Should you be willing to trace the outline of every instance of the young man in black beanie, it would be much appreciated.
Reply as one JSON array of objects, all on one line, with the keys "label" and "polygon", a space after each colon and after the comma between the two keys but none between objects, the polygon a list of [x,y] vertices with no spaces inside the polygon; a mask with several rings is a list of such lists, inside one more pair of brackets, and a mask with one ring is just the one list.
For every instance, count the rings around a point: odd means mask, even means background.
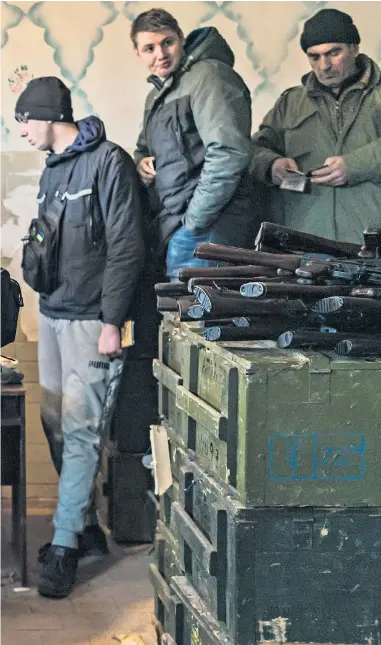
[{"label": "young man in black beanie", "polygon": [[[56,77],[43,77],[32,80],[18,99],[15,110],[22,137],[31,145],[48,153],[38,196],[38,222],[48,221],[51,228],[36,224],[24,249],[23,271],[26,281],[40,293],[39,348],[39,375],[41,387],[41,417],[55,467],[60,476],[58,504],[54,518],[54,536],[52,542],[40,549],[40,560],[43,564],[38,590],[42,596],[61,598],[69,595],[75,581],[78,557],[90,553],[103,554],[108,552],[105,536],[98,524],[94,506],[90,501],[104,437],[100,436],[100,421],[108,384],[115,374],[122,350],[120,329],[131,313],[136,287],[143,268],[145,254],[142,232],[138,178],[132,158],[119,146],[106,140],[103,122],[94,115],[74,123],[69,89]],[[40,241],[42,254],[52,241],[51,232],[59,229],[57,252],[46,271],[33,255],[32,245]]]},{"label": "young man in black beanie", "polygon": [[[300,45],[307,56],[313,71],[302,77],[302,85],[286,90],[266,117],[254,137],[253,173],[256,178],[271,187],[269,218],[296,229],[333,239],[358,243],[362,241],[364,229],[369,225],[380,226],[381,206],[381,75],[379,66],[365,54],[359,54],[360,35],[350,15],[334,9],[323,9],[305,23]],[[311,192],[307,193],[279,190],[278,186],[295,170],[305,172],[312,171]]]}]

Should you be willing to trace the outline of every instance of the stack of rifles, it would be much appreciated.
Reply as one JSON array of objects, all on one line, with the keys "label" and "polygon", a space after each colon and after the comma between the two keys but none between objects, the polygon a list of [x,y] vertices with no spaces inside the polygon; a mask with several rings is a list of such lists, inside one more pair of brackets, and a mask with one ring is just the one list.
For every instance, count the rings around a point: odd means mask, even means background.
[{"label": "stack of rifles", "polygon": [[255,241],[255,250],[203,242],[195,248],[195,256],[200,259],[217,261],[217,267],[184,268],[179,271],[179,282],[155,284],[159,312],[177,312],[181,321],[202,321],[204,339],[209,341],[276,340],[280,348],[331,349],[341,356],[361,356],[371,358],[381,355],[381,229],[369,228],[365,231],[363,245],[335,241],[303,233],[273,223],[263,222]]}]

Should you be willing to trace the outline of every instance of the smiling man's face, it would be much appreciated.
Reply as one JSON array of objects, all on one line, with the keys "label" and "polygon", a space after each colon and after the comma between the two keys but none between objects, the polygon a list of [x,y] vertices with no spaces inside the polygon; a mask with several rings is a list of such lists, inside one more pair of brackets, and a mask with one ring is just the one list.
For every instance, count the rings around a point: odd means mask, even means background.
[{"label": "smiling man's face", "polygon": [[177,33],[171,30],[165,30],[160,32],[138,32],[136,36],[136,44],[135,51],[137,55],[146,66],[150,74],[157,76],[163,81],[176,70],[184,54],[184,38],[179,36]]}]

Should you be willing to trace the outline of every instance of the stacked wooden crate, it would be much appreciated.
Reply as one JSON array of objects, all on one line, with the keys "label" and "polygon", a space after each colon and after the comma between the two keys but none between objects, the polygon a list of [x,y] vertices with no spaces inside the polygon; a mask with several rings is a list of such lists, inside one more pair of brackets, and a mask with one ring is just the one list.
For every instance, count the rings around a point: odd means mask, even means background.
[{"label": "stacked wooden crate", "polygon": [[161,498],[156,541],[156,562],[150,568],[155,591],[157,616],[177,645],[229,643],[233,645],[254,645],[264,641],[330,643],[377,643],[381,636],[381,416],[381,361],[339,359],[331,352],[303,352],[277,349],[269,342],[208,343],[196,324],[178,323],[167,315],[160,328],[159,359],[154,362],[154,372],[159,384],[159,413],[169,437],[173,484]]}]

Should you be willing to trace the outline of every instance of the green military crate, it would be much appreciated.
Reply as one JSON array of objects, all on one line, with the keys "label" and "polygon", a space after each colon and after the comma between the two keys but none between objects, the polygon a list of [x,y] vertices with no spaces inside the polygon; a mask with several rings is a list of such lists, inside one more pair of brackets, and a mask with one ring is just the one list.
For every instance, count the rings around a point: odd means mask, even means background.
[{"label": "green military crate", "polygon": [[174,536],[161,520],[158,520],[155,541],[155,558],[158,569],[160,573],[168,584],[173,576],[183,575],[183,570],[180,559],[179,546]]},{"label": "green military crate", "polygon": [[173,481],[172,485],[164,494],[160,496],[160,518],[166,526],[170,526],[171,516],[171,510],[173,502],[179,501],[179,485],[177,481]]},{"label": "green military crate", "polygon": [[[197,376],[197,347],[194,343],[192,338],[187,339],[179,325],[165,319],[162,324],[159,331],[159,359],[153,360],[153,373],[158,381],[158,400],[159,416],[175,429],[180,442],[186,447],[188,442],[187,430],[188,422],[187,415],[177,406],[176,393],[178,386],[183,386],[192,392],[196,386],[196,381],[191,380]],[[195,329],[199,329],[198,325]]]},{"label": "green military crate", "polygon": [[154,589],[155,616],[161,624],[165,632],[167,632],[173,637],[182,632],[183,618],[183,606],[181,600],[172,593],[169,586],[160,572],[156,564],[152,563],[149,566],[149,575],[151,583]]},{"label": "green military crate", "polygon": [[221,624],[213,616],[186,577],[180,576],[173,578],[171,584],[172,598],[181,603],[182,607],[181,615],[182,619],[178,624],[177,628],[174,633],[169,632],[178,645],[231,645],[232,641],[230,641]]},{"label": "green military crate", "polygon": [[171,470],[172,476],[175,481],[179,481],[179,472],[181,456],[184,454],[184,446],[181,439],[175,429],[170,426],[165,422],[162,423],[167,433],[168,438],[169,454],[171,466]]},{"label": "green military crate", "polygon": [[172,505],[170,530],[178,544],[178,551],[184,574],[214,619],[218,620],[234,645],[253,645],[264,640],[321,643],[378,642],[381,636],[381,507],[245,507],[229,497],[221,486],[192,461],[183,457],[180,473],[180,500]]},{"label": "green military crate", "polygon": [[207,472],[230,488],[230,492],[245,505],[323,505],[370,506],[380,504],[381,476],[381,445],[379,438],[381,431],[381,360],[370,361],[340,357],[333,352],[304,352],[278,349],[271,341],[212,343],[203,340],[200,330],[183,323],[176,327],[164,323],[160,331],[162,348],[160,360],[166,360],[165,367],[178,375],[176,380],[166,382],[185,421],[175,428],[183,443]]},{"label": "green military crate", "polygon": [[[180,576],[172,579],[171,587],[172,597],[181,603],[180,615],[181,619],[175,632],[170,634],[165,633],[162,638],[162,645],[233,645],[231,641],[219,622],[211,615],[206,606],[186,577]],[[252,645],[279,645],[286,642],[283,638],[281,620],[274,623],[275,636],[268,639],[265,633],[266,625],[258,640],[252,640]],[[311,643],[301,642],[287,641],[288,645],[311,645]],[[335,643],[324,641],[313,645],[332,645]],[[348,645],[359,645],[359,641],[355,644],[352,640]]]}]

